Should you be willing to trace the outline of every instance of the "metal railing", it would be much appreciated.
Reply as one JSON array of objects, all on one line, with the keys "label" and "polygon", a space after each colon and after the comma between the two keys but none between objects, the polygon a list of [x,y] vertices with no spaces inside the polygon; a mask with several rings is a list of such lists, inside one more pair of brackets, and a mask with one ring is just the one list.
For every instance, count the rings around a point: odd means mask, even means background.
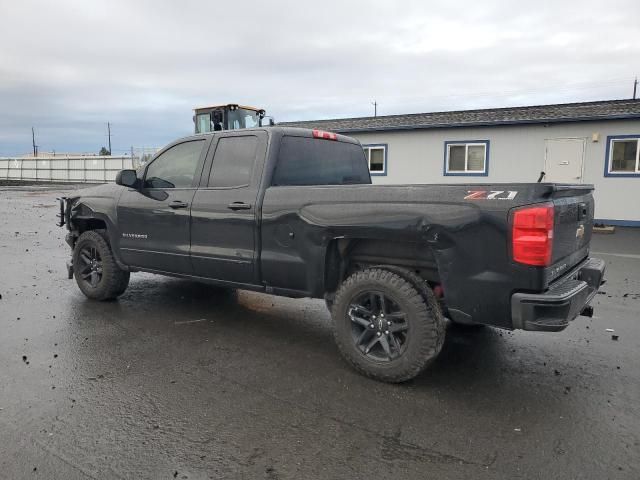
[{"label": "metal railing", "polygon": [[111,182],[115,180],[116,175],[120,170],[136,168],[140,165],[140,161],[137,157],[123,156],[83,156],[73,157],[64,157],[11,158],[0,158],[0,180],[51,182],[97,183]]}]

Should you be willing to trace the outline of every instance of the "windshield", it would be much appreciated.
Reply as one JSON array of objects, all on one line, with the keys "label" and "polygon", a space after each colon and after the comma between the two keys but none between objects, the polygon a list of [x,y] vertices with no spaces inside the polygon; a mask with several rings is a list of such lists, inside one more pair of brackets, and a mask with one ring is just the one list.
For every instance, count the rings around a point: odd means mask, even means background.
[{"label": "windshield", "polygon": [[238,110],[228,110],[228,129],[232,130],[237,129],[259,127],[259,116],[257,111],[241,108],[236,109]]}]

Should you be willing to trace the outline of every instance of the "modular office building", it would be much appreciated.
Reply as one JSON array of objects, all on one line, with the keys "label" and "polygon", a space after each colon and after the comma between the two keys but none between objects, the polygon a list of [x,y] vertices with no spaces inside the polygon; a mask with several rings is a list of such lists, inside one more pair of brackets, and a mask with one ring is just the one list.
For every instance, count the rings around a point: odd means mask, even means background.
[{"label": "modular office building", "polygon": [[546,182],[595,184],[596,218],[600,223],[627,226],[640,226],[640,100],[615,100],[565,104],[338,119],[310,121],[288,122],[283,125],[322,129],[358,138],[365,150],[374,183],[385,184],[426,183],[459,183],[536,182],[543,171]]}]

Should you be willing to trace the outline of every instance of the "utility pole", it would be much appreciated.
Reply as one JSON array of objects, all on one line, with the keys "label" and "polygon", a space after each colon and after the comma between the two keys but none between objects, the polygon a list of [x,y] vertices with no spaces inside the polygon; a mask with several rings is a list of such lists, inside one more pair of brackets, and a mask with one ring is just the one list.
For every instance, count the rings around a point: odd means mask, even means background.
[{"label": "utility pole", "polygon": [[377,101],[374,100],[374,102],[372,102],[372,104],[374,107],[374,117],[377,117]]},{"label": "utility pole", "polygon": [[636,97],[638,82],[638,78],[636,77],[634,81],[633,94],[633,100],[635,100],[638,98]]},{"label": "utility pole", "polygon": [[108,121],[107,125],[108,129],[108,147],[109,155],[111,155],[111,135],[110,128],[110,124]]},{"label": "utility pole", "polygon": [[37,146],[35,142],[35,136],[34,127],[32,127],[32,140],[33,152],[33,156],[36,157],[38,156]]}]

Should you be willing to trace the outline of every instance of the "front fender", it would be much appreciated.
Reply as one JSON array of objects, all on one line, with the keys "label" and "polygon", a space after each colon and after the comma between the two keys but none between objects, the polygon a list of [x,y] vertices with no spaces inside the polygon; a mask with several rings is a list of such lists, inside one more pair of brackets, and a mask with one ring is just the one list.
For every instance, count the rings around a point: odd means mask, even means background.
[{"label": "front fender", "polygon": [[120,235],[117,222],[117,203],[125,188],[112,184],[107,184],[81,191],[79,196],[67,200],[70,204],[68,219],[68,225],[72,238],[71,247],[75,246],[75,241],[80,234],[87,230],[104,228],[117,264],[120,268],[127,269],[126,265],[122,262],[118,249]]}]

